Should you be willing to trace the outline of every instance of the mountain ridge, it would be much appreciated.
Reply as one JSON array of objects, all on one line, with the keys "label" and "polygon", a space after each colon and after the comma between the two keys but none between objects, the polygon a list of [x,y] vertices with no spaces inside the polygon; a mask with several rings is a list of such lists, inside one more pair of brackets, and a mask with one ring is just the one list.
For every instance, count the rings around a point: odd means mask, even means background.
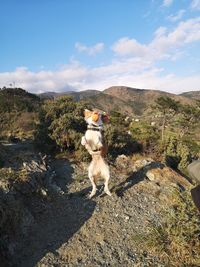
[{"label": "mountain ridge", "polygon": [[[114,86],[107,88],[102,91],[96,90],[87,90],[76,92],[71,91],[62,93],[53,93],[53,97],[50,94],[50,98],[55,98],[60,96],[67,95],[71,95],[76,101],[85,100],[92,105],[103,110],[108,111],[115,110],[122,113],[126,114],[130,114],[141,115],[147,112],[151,112],[152,107],[155,103],[156,99],[160,97],[169,97],[184,104],[193,104],[195,99],[190,97],[186,94],[175,94],[163,91],[151,89],[143,89],[135,88],[124,86]],[[44,92],[43,98],[49,98],[48,94],[47,92],[46,96]]]}]

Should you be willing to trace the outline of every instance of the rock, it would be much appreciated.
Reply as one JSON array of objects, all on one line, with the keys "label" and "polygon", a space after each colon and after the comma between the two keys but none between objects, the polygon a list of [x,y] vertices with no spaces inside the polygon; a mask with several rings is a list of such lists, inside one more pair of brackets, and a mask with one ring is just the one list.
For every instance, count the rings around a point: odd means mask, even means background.
[{"label": "rock", "polygon": [[47,195],[47,191],[42,188],[41,187],[40,192],[43,197],[46,197]]},{"label": "rock", "polygon": [[197,161],[194,161],[190,164],[188,165],[187,169],[190,177],[194,179],[199,182],[200,182],[200,160],[195,160]]},{"label": "rock", "polygon": [[127,168],[127,167],[129,164],[129,158],[123,154],[121,155],[120,155],[116,158],[115,163],[117,167],[123,168]]},{"label": "rock", "polygon": [[132,167],[133,171],[137,171],[149,165],[153,162],[154,162],[153,159],[149,158],[145,159],[135,161],[134,165]]},{"label": "rock", "polygon": [[169,183],[177,185],[180,185],[185,188],[191,187],[191,185],[189,181],[185,178],[170,168],[166,166],[162,168],[158,168],[160,167],[149,169],[146,173],[146,177],[151,181],[158,182],[162,184],[165,183]]},{"label": "rock", "polygon": [[156,180],[156,176],[155,173],[151,172],[153,171],[149,171],[146,173],[146,177],[151,181],[155,181]]},{"label": "rock", "polygon": [[192,198],[195,204],[199,211],[200,213],[200,185],[197,186],[191,190],[191,192]]}]

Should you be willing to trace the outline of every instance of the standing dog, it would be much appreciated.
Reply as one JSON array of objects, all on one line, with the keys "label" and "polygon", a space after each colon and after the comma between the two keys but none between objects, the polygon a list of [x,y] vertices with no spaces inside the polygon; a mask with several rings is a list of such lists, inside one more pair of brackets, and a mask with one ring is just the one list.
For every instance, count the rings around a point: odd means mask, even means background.
[{"label": "standing dog", "polygon": [[108,121],[108,115],[100,112],[96,110],[92,111],[85,109],[84,114],[85,120],[87,123],[88,124],[86,134],[85,132],[85,136],[82,137],[81,144],[85,146],[87,146],[88,145],[91,150],[94,151],[100,150],[103,146],[103,138],[102,134],[103,128],[103,121],[104,123],[107,119]]},{"label": "standing dog", "polygon": [[88,170],[88,174],[90,181],[91,179],[92,187],[92,191],[90,195],[89,194],[89,198],[91,198],[96,194],[97,186],[96,188],[97,180],[98,176],[101,176],[104,180],[104,192],[109,195],[111,196],[111,192],[109,191],[108,184],[110,177],[109,167],[108,166],[104,159],[105,152],[106,150],[106,146],[104,142],[102,134],[103,126],[103,122],[109,121],[108,120],[108,115],[104,113],[102,113],[96,110],[94,111],[85,110],[84,113],[85,119],[88,125],[87,132],[86,130],[85,136],[82,137],[81,144],[85,146],[89,153],[92,157],[92,160],[89,166]]}]

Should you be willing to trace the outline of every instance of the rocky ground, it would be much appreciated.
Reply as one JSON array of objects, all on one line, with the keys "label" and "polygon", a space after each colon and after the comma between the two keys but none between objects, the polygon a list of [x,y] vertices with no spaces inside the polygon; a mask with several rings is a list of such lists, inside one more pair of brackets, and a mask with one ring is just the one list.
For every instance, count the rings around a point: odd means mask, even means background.
[{"label": "rocky ground", "polygon": [[[0,200],[2,205],[0,216],[0,229],[5,229],[9,220],[14,221],[12,229],[2,230],[1,239],[2,256],[5,260],[5,266],[22,267],[40,267],[89,266],[93,267],[102,266],[169,266],[157,255],[138,246],[138,238],[143,236],[150,231],[150,226],[158,227],[162,224],[163,214],[173,203],[172,193],[176,191],[180,192],[191,187],[191,183],[181,175],[164,165],[147,158],[134,161],[122,155],[116,160],[115,164],[110,164],[111,174],[110,186],[112,194],[111,198],[104,194],[102,182],[99,182],[98,193],[93,199],[88,199],[88,195],[91,189],[91,185],[87,176],[87,164],[65,159],[53,159],[39,154],[30,143],[4,146],[7,152],[5,157],[4,168],[11,168],[17,171],[22,170],[27,173],[26,179],[19,182],[14,179],[6,180],[0,177]],[[14,212],[6,215],[7,208]]]}]

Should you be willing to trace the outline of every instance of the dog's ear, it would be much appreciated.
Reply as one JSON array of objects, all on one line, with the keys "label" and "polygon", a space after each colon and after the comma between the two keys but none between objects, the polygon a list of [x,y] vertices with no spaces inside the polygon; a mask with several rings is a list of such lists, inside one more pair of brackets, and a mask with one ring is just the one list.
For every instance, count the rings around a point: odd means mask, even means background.
[{"label": "dog's ear", "polygon": [[84,113],[84,117],[87,118],[88,118],[92,115],[92,111],[91,111],[87,109],[85,109],[83,113]]},{"label": "dog's ear", "polygon": [[103,123],[108,123],[110,120],[108,113],[104,112],[102,115],[102,119]]},{"label": "dog's ear", "polygon": [[92,117],[92,121],[96,122],[100,119],[99,118],[100,115],[98,111],[94,110],[91,117]]}]

